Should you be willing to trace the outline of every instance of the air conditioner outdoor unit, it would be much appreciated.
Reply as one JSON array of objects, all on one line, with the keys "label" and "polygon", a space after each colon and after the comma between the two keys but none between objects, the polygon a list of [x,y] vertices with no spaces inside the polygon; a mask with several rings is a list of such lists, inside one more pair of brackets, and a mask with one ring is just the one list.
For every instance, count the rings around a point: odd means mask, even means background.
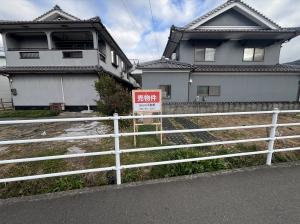
[{"label": "air conditioner outdoor unit", "polygon": [[121,72],[121,77],[124,78],[124,72]]}]

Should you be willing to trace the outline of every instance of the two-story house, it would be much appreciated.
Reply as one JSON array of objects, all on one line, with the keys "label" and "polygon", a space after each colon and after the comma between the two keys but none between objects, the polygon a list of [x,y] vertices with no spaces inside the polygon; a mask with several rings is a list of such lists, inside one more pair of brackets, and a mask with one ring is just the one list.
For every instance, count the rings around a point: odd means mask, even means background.
[{"label": "two-story house", "polygon": [[138,64],[136,68],[142,70],[142,74],[135,77],[141,80],[142,89],[162,89],[163,102],[194,102],[198,97],[199,101],[216,102],[244,102],[299,101],[300,67],[279,63],[280,50],[283,44],[300,34],[300,27],[286,28],[281,27],[248,5],[239,0],[231,0],[182,27],[172,26],[167,44],[164,51],[162,59]]},{"label": "two-story house", "polygon": [[98,72],[104,71],[114,77],[117,83],[123,86],[126,90],[130,91],[137,86],[136,82],[133,78],[128,76],[128,71],[132,68],[132,64],[105,27],[98,16],[85,20],[80,19],[63,11],[57,4],[52,10],[31,21],[18,21],[0,20],[0,31],[2,36],[7,65],[4,67],[0,67],[0,73],[7,75],[10,77],[15,109],[49,109],[49,103],[65,103],[67,110],[79,110],[86,109],[88,103],[92,108],[96,105],[94,100],[99,98],[93,86],[94,82],[99,79]]}]

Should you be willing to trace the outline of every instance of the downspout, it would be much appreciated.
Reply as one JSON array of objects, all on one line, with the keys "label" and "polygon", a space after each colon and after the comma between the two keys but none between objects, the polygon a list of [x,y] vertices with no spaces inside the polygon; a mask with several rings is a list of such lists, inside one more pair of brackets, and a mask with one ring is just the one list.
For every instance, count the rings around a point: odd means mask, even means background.
[{"label": "downspout", "polygon": [[65,104],[64,92],[63,83],[63,79],[64,78],[60,77],[61,79],[61,83],[62,93],[63,103]]}]

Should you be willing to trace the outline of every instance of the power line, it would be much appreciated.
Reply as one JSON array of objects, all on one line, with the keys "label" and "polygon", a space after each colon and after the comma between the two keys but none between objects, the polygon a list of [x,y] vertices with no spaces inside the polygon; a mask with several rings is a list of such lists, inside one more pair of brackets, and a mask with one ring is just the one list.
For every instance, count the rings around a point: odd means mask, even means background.
[{"label": "power line", "polygon": [[150,49],[142,36],[142,35],[135,22],[134,22],[133,18],[130,13],[123,1],[124,0],[121,0],[121,1],[130,17],[135,26],[139,33],[142,39],[149,51],[153,58],[154,59],[155,59]]},{"label": "power line", "polygon": [[158,45],[156,33],[155,29],[153,16],[151,4],[150,0],[149,1],[149,2],[151,13],[152,19],[153,27],[155,34],[157,48],[158,54],[158,59],[160,57]]}]

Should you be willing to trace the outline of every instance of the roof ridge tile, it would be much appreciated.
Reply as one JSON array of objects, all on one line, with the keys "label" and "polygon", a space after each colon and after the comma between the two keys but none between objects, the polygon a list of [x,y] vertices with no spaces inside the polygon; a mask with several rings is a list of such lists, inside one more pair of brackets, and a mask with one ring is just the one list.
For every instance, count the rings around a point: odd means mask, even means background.
[{"label": "roof ridge tile", "polygon": [[79,18],[72,15],[64,11],[57,5],[55,5],[52,9],[43,14],[32,21],[37,21],[48,14],[54,11],[60,11],[67,15],[72,17],[76,20],[80,20],[78,21],[82,20],[80,19]]}]

